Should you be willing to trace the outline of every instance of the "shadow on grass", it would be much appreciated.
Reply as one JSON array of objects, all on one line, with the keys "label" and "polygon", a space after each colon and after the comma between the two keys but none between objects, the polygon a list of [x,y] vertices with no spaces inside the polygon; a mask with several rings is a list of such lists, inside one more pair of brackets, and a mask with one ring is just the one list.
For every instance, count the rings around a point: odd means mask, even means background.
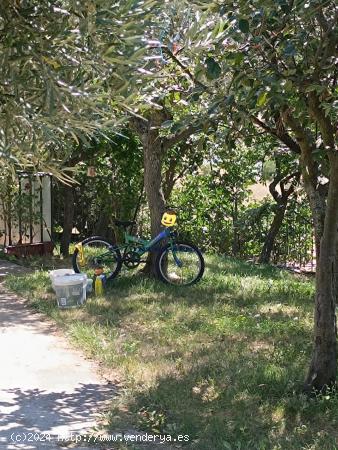
[{"label": "shadow on grass", "polygon": [[[127,318],[139,314],[147,315],[152,320],[172,321],[171,330],[183,335],[193,332],[203,332],[210,336],[222,334],[223,330],[229,329],[266,339],[278,335],[288,337],[302,335],[312,342],[309,328],[296,317],[313,311],[311,297],[313,289],[312,283],[296,280],[288,274],[287,282],[278,278],[270,283],[260,278],[239,276],[228,275],[217,280],[207,274],[204,280],[194,286],[182,288],[169,286],[157,281],[149,279],[138,273],[127,272],[111,282],[107,288],[105,298],[90,297],[84,309],[85,315],[81,320],[106,326],[123,327]],[[28,296],[33,307],[51,316],[63,316],[63,312],[57,309],[55,297],[53,294],[45,295],[46,291],[51,291],[48,275],[42,272],[38,272],[32,276],[10,279],[9,286],[14,290]],[[256,273],[256,267],[247,263],[237,262],[230,259],[229,263],[234,271],[237,266],[242,269],[242,273]],[[180,307],[186,316],[177,320],[175,315]],[[185,313],[196,308],[196,315],[190,317]],[[277,305],[277,310],[273,310],[273,305]]]},{"label": "shadow on grass", "polygon": [[[178,373],[160,378],[154,387],[135,396],[129,407],[139,418],[139,426],[149,432],[159,428],[162,433],[190,435],[188,447],[202,450],[241,449],[267,449],[278,448],[292,450],[305,448],[322,449],[334,449],[337,443],[338,399],[334,398],[327,401],[310,401],[299,394],[304,374],[303,358],[295,357],[291,362],[287,359],[282,360],[273,357],[267,352],[253,351],[243,342],[230,346],[224,342],[194,353],[184,363],[186,367]],[[117,423],[112,423],[113,428]]]},{"label": "shadow on grass", "polygon": [[113,299],[115,294],[126,297],[136,291],[152,297],[156,294],[162,303],[177,302],[186,302],[190,304],[210,305],[214,303],[231,303],[239,307],[246,307],[250,308],[254,305],[269,303],[283,303],[313,308],[314,283],[303,278],[298,278],[282,270],[269,266],[258,266],[231,260],[225,260],[224,273],[215,269],[208,269],[203,279],[195,285],[188,287],[177,287],[167,285],[155,280],[148,279],[139,273],[123,274],[111,282],[107,291],[107,296]]}]

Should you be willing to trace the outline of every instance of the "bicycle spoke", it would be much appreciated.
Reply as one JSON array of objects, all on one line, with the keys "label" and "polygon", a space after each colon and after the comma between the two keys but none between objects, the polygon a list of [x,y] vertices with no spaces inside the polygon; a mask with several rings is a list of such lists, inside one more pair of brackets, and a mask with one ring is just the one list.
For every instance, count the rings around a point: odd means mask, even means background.
[{"label": "bicycle spoke", "polygon": [[194,283],[201,276],[202,268],[202,262],[200,254],[193,247],[188,244],[179,243],[167,248],[167,249],[161,256],[159,262],[159,269],[164,280],[171,284],[178,285],[188,285]]},{"label": "bicycle spoke", "polygon": [[119,256],[110,243],[99,239],[93,239],[83,243],[80,250],[75,256],[75,264],[80,272],[86,273],[89,278],[94,277],[96,268],[101,268],[108,279],[116,272],[119,266],[120,262]]}]

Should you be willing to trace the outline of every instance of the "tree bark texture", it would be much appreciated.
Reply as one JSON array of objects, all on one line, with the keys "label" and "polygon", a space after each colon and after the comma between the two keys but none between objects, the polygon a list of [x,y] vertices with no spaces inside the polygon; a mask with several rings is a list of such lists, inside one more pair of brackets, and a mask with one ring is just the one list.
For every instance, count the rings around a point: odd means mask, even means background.
[{"label": "tree bark texture", "polygon": [[324,390],[328,387],[336,386],[337,366],[337,339],[336,316],[336,304],[337,284],[336,275],[338,212],[338,153],[335,144],[335,128],[321,107],[320,102],[315,92],[310,92],[308,98],[309,113],[318,124],[325,147],[330,168],[329,183],[325,212],[324,226],[320,244],[319,256],[316,273],[316,288],[314,338],[314,348],[313,355],[305,384],[307,390]]},{"label": "tree bark texture", "polygon": [[[149,208],[151,212],[150,216],[151,226],[151,234],[152,238],[159,234],[161,230],[161,220],[165,207],[165,202],[162,190],[162,181],[161,174],[162,162],[161,147],[152,142],[151,145],[144,147],[144,184],[146,195],[148,200]],[[146,271],[152,275],[156,276],[157,274],[155,264],[157,254],[156,250],[150,253]]]}]

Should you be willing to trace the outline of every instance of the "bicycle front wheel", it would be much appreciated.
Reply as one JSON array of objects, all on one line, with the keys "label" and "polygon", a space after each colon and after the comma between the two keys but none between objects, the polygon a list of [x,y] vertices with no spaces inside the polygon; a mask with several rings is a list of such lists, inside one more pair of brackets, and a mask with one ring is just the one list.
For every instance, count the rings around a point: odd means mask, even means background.
[{"label": "bicycle front wheel", "polygon": [[166,283],[173,285],[188,286],[198,282],[203,276],[205,265],[203,256],[199,249],[193,244],[178,241],[172,244],[169,244],[160,251],[157,260],[157,267],[159,278]]},{"label": "bicycle front wheel", "polygon": [[72,259],[73,268],[76,273],[86,273],[89,278],[93,278],[95,268],[102,267],[102,268],[107,280],[115,278],[120,271],[122,266],[122,261],[121,254],[118,248],[114,247],[114,244],[99,236],[93,236],[86,239],[80,244],[75,247]]}]

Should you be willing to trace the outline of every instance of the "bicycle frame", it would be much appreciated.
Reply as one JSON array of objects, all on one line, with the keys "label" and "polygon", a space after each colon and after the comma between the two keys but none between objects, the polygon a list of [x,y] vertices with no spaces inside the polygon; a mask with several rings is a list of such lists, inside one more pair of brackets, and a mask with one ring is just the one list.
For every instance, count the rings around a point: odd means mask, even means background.
[{"label": "bicycle frame", "polygon": [[150,240],[146,240],[130,235],[126,231],[124,234],[124,238],[125,242],[123,246],[118,246],[119,249],[126,248],[131,245],[135,244],[139,245],[139,248],[136,248],[135,251],[139,256],[141,256],[150,251],[160,242],[163,240],[174,236],[174,232],[168,227],[167,227],[157,235],[154,239]]}]

